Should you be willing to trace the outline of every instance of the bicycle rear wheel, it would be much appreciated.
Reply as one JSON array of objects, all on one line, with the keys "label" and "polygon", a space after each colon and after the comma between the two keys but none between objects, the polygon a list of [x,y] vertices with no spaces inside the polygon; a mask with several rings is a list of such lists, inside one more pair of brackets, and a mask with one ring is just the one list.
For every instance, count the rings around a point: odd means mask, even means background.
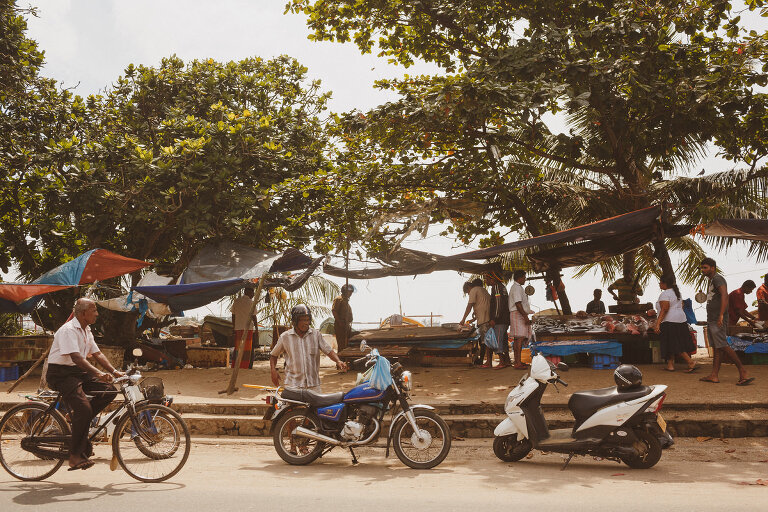
[{"label": "bicycle rear wheel", "polygon": [[[69,425],[59,412],[54,410],[45,415],[49,405],[31,402],[18,405],[9,410],[0,421],[0,464],[15,478],[26,481],[40,481],[52,475],[62,466],[68,454],[69,444],[61,438],[71,435]],[[36,437],[43,437],[35,446],[59,455],[65,458],[36,454],[22,447],[22,442],[34,433]],[[54,437],[59,439],[46,442],[44,437]]]},{"label": "bicycle rear wheel", "polygon": [[189,430],[185,422],[177,412],[167,407],[156,404],[143,404],[136,407],[136,414],[132,417],[130,413],[126,414],[120,419],[113,436],[113,452],[122,468],[132,477],[143,482],[161,482],[177,474],[187,461],[191,447],[191,442]]}]

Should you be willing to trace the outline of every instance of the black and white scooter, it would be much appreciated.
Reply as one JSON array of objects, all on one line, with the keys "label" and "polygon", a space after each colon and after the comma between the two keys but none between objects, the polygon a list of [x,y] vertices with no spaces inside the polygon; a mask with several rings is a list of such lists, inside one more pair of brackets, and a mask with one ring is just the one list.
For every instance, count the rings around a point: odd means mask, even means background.
[{"label": "black and white scooter", "polygon": [[574,455],[588,455],[623,462],[632,468],[643,469],[652,467],[659,461],[663,449],[675,443],[666,431],[666,423],[659,413],[666,394],[667,385],[643,386],[640,370],[630,365],[621,365],[613,374],[618,386],[574,393],[569,400],[568,406],[575,419],[573,428],[549,430],[541,408],[541,398],[548,384],[567,386],[555,370],[567,371],[567,365],[560,363],[557,368],[538,353],[533,358],[530,371],[508,395],[505,405],[506,418],[495,428],[493,449],[497,457],[506,462],[520,461],[533,449],[568,454],[563,470]]}]

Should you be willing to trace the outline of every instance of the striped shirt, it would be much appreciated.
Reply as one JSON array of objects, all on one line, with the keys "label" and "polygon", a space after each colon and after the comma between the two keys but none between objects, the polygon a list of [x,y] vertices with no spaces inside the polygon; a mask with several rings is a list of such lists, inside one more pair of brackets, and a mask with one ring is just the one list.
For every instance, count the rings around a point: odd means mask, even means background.
[{"label": "striped shirt", "polygon": [[333,350],[317,329],[310,328],[304,336],[300,337],[293,328],[282,333],[271,352],[271,356],[278,357],[285,353],[286,365],[286,376],[284,384],[287,387],[302,389],[320,386],[319,370],[321,352],[327,355]]}]

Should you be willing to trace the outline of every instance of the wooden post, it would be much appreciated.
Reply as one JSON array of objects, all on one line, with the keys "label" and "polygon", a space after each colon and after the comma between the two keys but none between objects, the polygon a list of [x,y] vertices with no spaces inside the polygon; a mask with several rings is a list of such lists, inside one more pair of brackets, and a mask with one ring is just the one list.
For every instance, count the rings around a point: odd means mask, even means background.
[{"label": "wooden post", "polygon": [[24,380],[44,361],[50,352],[50,348],[48,348],[38,359],[30,368],[27,372],[26,372],[18,379],[14,383],[7,391],[7,393],[10,393]]},{"label": "wooden post", "polygon": [[[240,339],[236,341],[236,345],[237,355],[231,378],[228,386],[226,390],[219,391],[219,394],[225,394],[230,395],[238,389],[235,386],[237,379],[240,366],[242,361],[245,338],[253,323],[253,319],[258,301],[259,302],[261,293],[263,289],[263,284],[267,277],[266,273],[259,278],[259,282],[255,292],[251,309],[248,316],[246,327]],[[256,325],[256,333],[258,333],[258,325]]]}]

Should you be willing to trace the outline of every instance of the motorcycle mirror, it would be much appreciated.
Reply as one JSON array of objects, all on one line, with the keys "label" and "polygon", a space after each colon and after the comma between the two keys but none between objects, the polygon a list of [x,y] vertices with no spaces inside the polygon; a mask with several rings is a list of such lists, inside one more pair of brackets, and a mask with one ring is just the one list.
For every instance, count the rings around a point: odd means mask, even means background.
[{"label": "motorcycle mirror", "polygon": [[364,353],[368,348],[368,346],[366,340],[362,340],[360,344],[360,351]]},{"label": "motorcycle mirror", "polygon": [[143,355],[143,352],[141,348],[134,348],[132,351],[132,355],[135,357],[139,357]]},{"label": "motorcycle mirror", "polygon": [[563,362],[559,362],[557,365],[557,369],[561,371],[567,372],[569,369],[569,368],[567,364]]}]

